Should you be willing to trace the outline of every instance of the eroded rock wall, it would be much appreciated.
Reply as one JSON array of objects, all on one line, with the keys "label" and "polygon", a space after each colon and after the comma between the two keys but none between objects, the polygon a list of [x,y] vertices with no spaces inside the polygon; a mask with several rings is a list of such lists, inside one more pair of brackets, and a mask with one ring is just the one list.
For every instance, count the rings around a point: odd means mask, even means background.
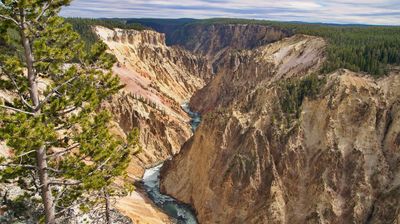
[{"label": "eroded rock wall", "polygon": [[181,108],[181,104],[189,100],[193,93],[205,85],[204,77],[208,75],[206,64],[204,59],[180,48],[165,46],[165,35],[157,32],[147,30],[143,31],[112,29],[98,26],[93,28],[102,41],[108,45],[110,53],[114,54],[118,61],[112,71],[121,78],[121,82],[126,85],[119,95],[115,97],[107,106],[113,114],[121,132],[126,134],[134,128],[139,128],[141,132],[140,142],[144,150],[133,160],[131,173],[140,177],[143,172],[143,168],[167,159],[178,152],[181,146],[192,134],[188,122],[190,118]]},{"label": "eroded rock wall", "polygon": [[[118,62],[113,68],[114,74],[119,76],[124,87],[119,94],[113,97],[104,107],[111,111],[114,117],[115,125],[114,132],[123,136],[130,132],[133,128],[138,128],[140,132],[140,143],[143,150],[134,157],[128,168],[128,174],[134,179],[139,180],[142,176],[145,169],[163,161],[179,152],[182,145],[192,134],[191,128],[189,124],[190,118],[181,108],[181,104],[188,101],[194,93],[205,85],[205,80],[209,76],[206,60],[178,47],[168,47],[165,43],[165,35],[154,31],[143,31],[112,29],[98,26],[93,28],[102,41],[108,45],[110,53],[116,56]],[[133,222],[148,223],[169,223],[168,217],[153,207],[148,199],[142,197],[135,191],[132,195],[118,200],[117,208],[125,214],[132,218]]]},{"label": "eroded rock wall", "polygon": [[224,63],[228,67],[222,71],[202,90],[195,95],[191,103],[203,112],[204,120],[195,134],[183,147],[180,154],[163,167],[161,185],[162,191],[192,205],[196,209],[200,223],[395,223],[399,218],[400,161],[399,88],[400,73],[396,70],[382,80],[374,80],[368,76],[343,70],[319,77],[324,80],[315,96],[303,98],[298,115],[288,114],[282,103],[285,99],[282,90],[288,80],[301,80],[317,71],[324,59],[324,41],[318,38],[306,36],[295,36],[272,44],[260,47],[251,52],[243,51],[230,58],[232,63]]}]

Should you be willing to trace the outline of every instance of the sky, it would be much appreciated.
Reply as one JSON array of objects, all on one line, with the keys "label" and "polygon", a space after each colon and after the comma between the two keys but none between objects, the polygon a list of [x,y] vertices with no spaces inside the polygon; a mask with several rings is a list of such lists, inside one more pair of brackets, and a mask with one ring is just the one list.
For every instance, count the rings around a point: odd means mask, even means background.
[{"label": "sky", "polygon": [[164,0],[93,0],[74,0],[71,5],[62,9],[61,15],[67,17],[113,18],[213,18],[217,17],[244,18],[284,21],[319,22],[326,23],[357,24],[388,25],[400,25],[400,0]]}]

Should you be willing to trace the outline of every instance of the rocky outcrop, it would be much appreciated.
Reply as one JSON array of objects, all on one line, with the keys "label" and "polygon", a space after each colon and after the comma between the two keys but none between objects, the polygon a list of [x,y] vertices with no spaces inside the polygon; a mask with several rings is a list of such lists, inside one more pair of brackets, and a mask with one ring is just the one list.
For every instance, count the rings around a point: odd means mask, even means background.
[{"label": "rocky outcrop", "polygon": [[191,24],[188,24],[177,30],[167,37],[168,43],[172,45],[178,45],[196,54],[203,55],[208,59],[209,65],[213,68],[213,72],[216,73],[217,65],[225,63],[220,61],[225,55],[233,51],[242,50],[250,50],[271,43],[278,41],[286,37],[293,35],[293,32],[283,29],[277,27],[252,24],[204,24],[195,23]]},{"label": "rocky outcrop", "polygon": [[[94,28],[99,37],[108,45],[110,52],[117,57],[118,63],[113,69],[114,73],[118,75],[126,86],[120,96],[116,97],[106,106],[114,115],[118,127],[116,131],[123,135],[134,127],[138,127],[141,132],[140,141],[144,150],[134,158],[128,170],[129,174],[136,177],[140,177],[145,167],[163,160],[179,152],[181,146],[192,134],[187,122],[189,118],[181,109],[180,105],[211,80],[212,66],[216,72],[217,65],[221,67],[221,73],[229,70],[225,68],[231,65],[226,63],[238,56],[238,51],[248,51],[245,59],[247,63],[251,63],[250,49],[276,41],[290,34],[276,28],[251,25],[247,26],[241,25],[214,25],[185,30],[192,37],[191,42],[181,42],[180,46],[168,47],[165,43],[165,35],[152,31],[141,31],[114,29],[109,29],[98,26]],[[138,214],[132,206],[128,207],[118,204],[119,208],[127,214]]]},{"label": "rocky outcrop", "polygon": [[297,35],[272,44],[262,46],[252,50],[235,51],[225,55],[221,60],[218,68],[218,72],[212,82],[211,82],[192,97],[190,104],[191,108],[202,113],[212,110],[218,107],[227,107],[231,102],[247,95],[248,91],[264,83],[274,82],[279,80],[297,76],[299,77],[316,71],[324,60],[324,53],[325,43],[323,39],[309,36]]},{"label": "rocky outcrop", "polygon": [[277,27],[251,24],[195,24],[189,24],[174,32],[168,39],[169,44],[182,46],[191,51],[211,58],[217,55],[220,51],[228,49],[237,49],[235,50],[252,49],[264,45],[278,41],[286,37],[293,35],[292,31],[282,29]]},{"label": "rocky outcrop", "polygon": [[400,71],[380,80],[374,80],[368,76],[344,70],[322,76],[313,81],[310,75],[320,67],[324,57],[324,41],[318,38],[306,36],[295,36],[269,45],[227,56],[225,66],[207,86],[196,94],[191,103],[203,113],[203,121],[193,137],[185,143],[180,153],[165,165],[162,171],[161,190],[192,206],[196,209],[200,223],[396,223],[400,218],[399,200],[400,196],[400,131],[399,102]]},{"label": "rocky outcrop", "polygon": [[[108,45],[110,53],[116,56],[118,62],[113,68],[114,74],[118,75],[125,86],[118,95],[103,106],[112,112],[116,125],[114,131],[118,134],[124,136],[134,128],[138,128],[140,132],[140,143],[143,150],[134,157],[128,168],[128,174],[134,179],[140,179],[146,168],[163,161],[178,153],[183,143],[193,134],[189,124],[190,118],[181,108],[181,104],[189,100],[193,93],[204,86],[209,74],[206,61],[203,57],[196,56],[189,52],[178,47],[168,47],[165,43],[165,35],[154,31],[144,31],[113,29],[98,26],[93,28],[102,41]],[[139,198],[141,194],[136,192],[132,195],[118,200],[117,206],[120,211],[132,218],[132,220],[147,223],[169,223],[168,218],[152,206],[149,200]]]},{"label": "rocky outcrop", "polygon": [[207,76],[207,67],[204,59],[182,49],[174,47],[167,47],[165,43],[165,35],[154,31],[144,30],[144,31],[113,29],[98,26],[93,28],[103,42],[108,45],[110,53],[116,56],[118,61],[112,71],[120,77],[121,81],[125,86],[121,93],[110,102],[107,107],[113,114],[121,132],[126,134],[135,127],[140,129],[141,133],[140,140],[143,150],[133,162],[138,168],[132,169],[131,173],[141,177],[144,167],[160,162],[177,153],[182,145],[192,134],[188,121],[189,117],[181,108],[181,104],[185,102],[199,89],[204,86],[205,82],[203,78]]}]

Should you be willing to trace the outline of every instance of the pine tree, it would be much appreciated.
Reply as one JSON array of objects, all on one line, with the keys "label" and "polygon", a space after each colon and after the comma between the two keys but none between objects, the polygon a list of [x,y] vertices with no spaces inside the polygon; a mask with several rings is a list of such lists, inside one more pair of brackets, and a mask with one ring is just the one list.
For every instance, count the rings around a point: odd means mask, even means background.
[{"label": "pine tree", "polygon": [[39,193],[43,212],[42,220],[49,224],[55,224],[57,219],[78,206],[84,211],[88,211],[95,205],[105,201],[116,192],[129,188],[115,188],[115,179],[125,173],[133,148],[137,149],[138,135],[136,130],[126,139],[110,134],[110,113],[101,109],[102,102],[121,89],[118,78],[112,75],[110,70],[115,61],[113,57],[105,52],[106,48],[104,44],[95,44],[89,52],[83,52],[84,46],[77,33],[73,32],[72,27],[57,15],[61,7],[69,4],[71,0],[0,0],[0,49],[7,49],[0,52],[0,87],[15,95],[13,102],[0,102],[0,139],[6,142],[13,152],[11,158],[0,158],[0,182],[17,184],[24,192],[20,198],[34,202]]}]

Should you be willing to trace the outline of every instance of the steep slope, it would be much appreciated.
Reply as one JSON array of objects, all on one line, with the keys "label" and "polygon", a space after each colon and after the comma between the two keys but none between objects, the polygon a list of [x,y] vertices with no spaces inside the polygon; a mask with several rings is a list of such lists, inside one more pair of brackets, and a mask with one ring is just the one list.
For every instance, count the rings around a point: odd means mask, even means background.
[{"label": "steep slope", "polygon": [[276,27],[261,25],[255,25],[251,24],[247,25],[239,24],[212,24],[192,23],[181,27],[170,34],[167,38],[167,43],[171,45],[178,45],[196,54],[204,56],[207,58],[209,66],[214,74],[217,73],[218,65],[223,64],[222,58],[224,58],[226,54],[240,50],[251,50],[263,45],[274,42],[293,35],[291,31]]},{"label": "steep slope", "polygon": [[132,128],[137,127],[141,130],[141,141],[144,151],[138,155],[138,161],[134,160],[133,164],[139,164],[143,167],[162,161],[175,154],[179,151],[180,147],[191,135],[188,115],[182,110],[180,105],[188,100],[195,91],[202,87],[205,83],[202,77],[208,75],[204,60],[182,49],[166,47],[164,34],[153,31],[141,31],[117,29],[113,30],[104,27],[96,26],[95,30],[103,42],[107,44],[111,53],[117,57],[118,63],[113,67],[113,72],[120,77],[122,82],[125,86],[122,92],[110,102],[109,107],[121,129],[125,133],[129,132]]},{"label": "steep slope", "polygon": [[[142,177],[144,169],[165,160],[180,151],[181,146],[192,134],[191,128],[189,124],[190,118],[181,108],[181,104],[189,100],[193,93],[205,85],[205,79],[209,73],[204,59],[177,47],[167,47],[165,43],[165,35],[154,31],[142,31],[115,29],[109,29],[104,27],[96,26],[94,30],[100,38],[109,48],[110,53],[114,54],[118,61],[112,71],[120,77],[122,82],[125,86],[118,96],[113,97],[105,106],[113,113],[116,124],[115,132],[123,136],[135,128],[140,129],[140,141],[143,151],[134,157],[128,169],[128,173],[132,178],[137,180]],[[163,223],[168,222],[168,218],[153,207],[149,206],[149,200],[141,199],[139,194],[135,194],[119,200],[117,207],[135,221],[147,223]]]},{"label": "steep slope", "polygon": [[234,99],[238,99],[249,91],[262,83],[276,81],[294,76],[300,76],[315,71],[323,63],[325,42],[322,39],[308,36],[297,35],[275,43],[250,50],[232,51],[224,55],[219,61],[217,74],[213,80],[196,94],[191,99],[190,106],[196,111],[203,113],[208,111],[216,107],[225,107],[231,103]]},{"label": "steep slope", "polygon": [[217,55],[222,51],[229,49],[238,49],[236,50],[251,49],[280,40],[285,37],[293,35],[292,31],[270,26],[248,24],[197,24],[195,23],[186,25],[176,31],[168,37],[168,43],[172,45],[179,45],[191,51],[211,58]]},{"label": "steep slope", "polygon": [[193,107],[203,112],[204,119],[197,132],[183,147],[180,153],[165,165],[162,171],[161,190],[192,206],[196,209],[200,223],[394,223],[399,220],[400,176],[400,127],[399,122],[400,72],[393,72],[389,77],[376,81],[367,76],[343,70],[316,79],[310,76],[323,63],[325,42],[319,38],[304,36],[295,36],[272,44],[260,47],[252,51],[244,51],[226,56],[226,68],[220,69],[215,79],[195,95],[191,102]]},{"label": "steep slope", "polygon": [[[115,96],[102,106],[107,109],[114,115],[114,127],[112,131],[118,135],[125,136],[134,128],[140,129],[140,141],[143,151],[134,156],[128,168],[128,173],[133,182],[141,179],[145,169],[163,161],[178,153],[183,143],[193,134],[189,124],[190,118],[181,107],[183,103],[188,101],[193,94],[205,85],[204,79],[208,79],[210,73],[205,59],[180,48],[176,47],[167,47],[165,43],[165,35],[152,31],[144,31],[113,29],[98,26],[93,28],[98,37],[109,47],[109,52],[117,57],[117,62],[113,69],[114,74],[119,76],[125,87]],[[119,198],[116,207],[136,223],[170,223],[169,217],[156,208],[144,195],[147,194],[139,189],[123,199]],[[12,101],[15,96],[0,90],[0,102]],[[0,155],[10,155],[6,146],[0,141]],[[41,80],[39,88],[43,90],[47,80]]]}]

